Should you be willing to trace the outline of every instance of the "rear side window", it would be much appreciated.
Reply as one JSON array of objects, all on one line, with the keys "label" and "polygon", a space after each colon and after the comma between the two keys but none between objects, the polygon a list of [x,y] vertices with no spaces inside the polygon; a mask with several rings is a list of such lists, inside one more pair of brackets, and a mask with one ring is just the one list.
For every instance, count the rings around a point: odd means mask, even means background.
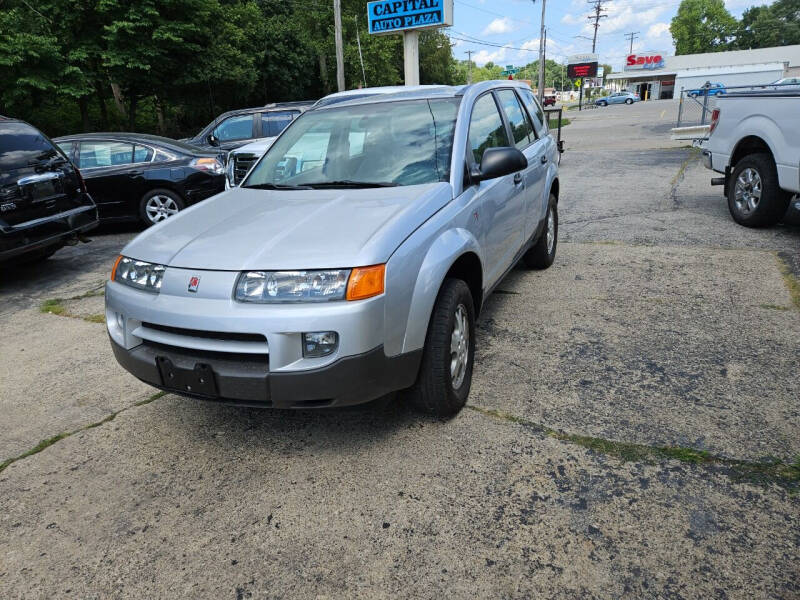
[{"label": "rear side window", "polygon": [[274,137],[280,134],[291,122],[297,116],[297,111],[273,111],[275,112],[262,113],[262,135],[265,137]]},{"label": "rear side window", "polygon": [[491,94],[485,94],[475,102],[470,120],[469,137],[469,142],[475,163],[480,164],[485,149],[496,147],[509,147],[506,131],[495,101]]},{"label": "rear side window", "polygon": [[16,170],[51,160],[61,155],[43,134],[31,126],[24,123],[14,122],[4,122],[0,127],[0,171]]},{"label": "rear side window", "polygon": [[546,133],[546,127],[543,110],[534,96],[532,90],[524,88],[520,88],[519,91],[523,101],[533,121],[535,130],[540,136]]},{"label": "rear side window", "polygon": [[519,149],[524,149],[535,140],[530,122],[527,115],[520,105],[519,101],[513,91],[508,89],[498,91],[498,97],[503,110],[511,126],[515,146]]},{"label": "rear side window", "polygon": [[119,142],[103,141],[98,142],[81,142],[78,158],[78,166],[82,169],[119,166],[133,163],[133,145]]},{"label": "rear side window", "polygon": [[137,145],[135,147],[133,161],[135,163],[148,162],[152,160],[153,154],[153,149],[143,146]]}]

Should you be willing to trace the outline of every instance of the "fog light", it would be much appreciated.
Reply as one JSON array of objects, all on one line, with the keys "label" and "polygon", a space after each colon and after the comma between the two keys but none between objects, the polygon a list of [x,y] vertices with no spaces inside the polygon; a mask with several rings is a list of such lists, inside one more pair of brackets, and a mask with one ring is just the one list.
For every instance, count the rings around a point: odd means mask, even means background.
[{"label": "fog light", "polygon": [[325,331],[323,332],[311,332],[303,334],[303,356],[307,358],[314,358],[327,356],[333,353],[338,347],[338,333],[334,331]]},{"label": "fog light", "polygon": [[116,313],[116,319],[117,325],[120,329],[124,331],[124,319],[122,314],[120,313]]}]

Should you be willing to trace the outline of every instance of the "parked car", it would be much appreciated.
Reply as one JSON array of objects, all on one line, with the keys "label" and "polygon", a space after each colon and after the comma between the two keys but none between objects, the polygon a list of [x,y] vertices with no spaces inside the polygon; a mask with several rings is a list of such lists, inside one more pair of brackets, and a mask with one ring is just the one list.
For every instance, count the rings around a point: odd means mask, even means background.
[{"label": "parked car", "polygon": [[557,102],[557,100],[555,96],[551,95],[547,96],[544,96],[543,101],[542,103],[544,107],[550,106],[554,106]]},{"label": "parked car", "polygon": [[470,388],[476,337],[475,319],[489,294],[519,259],[531,268],[547,268],[555,259],[558,229],[558,150],[530,86],[516,81],[487,81],[471,85],[380,94],[312,109],[297,119],[275,142],[240,185],[138,236],[121,251],[106,287],[106,320],[113,351],[121,365],[140,379],[156,387],[194,397],[257,406],[304,408],[357,404],[399,390],[419,409],[442,415],[454,414],[465,404]]},{"label": "parked car", "polygon": [[[800,121],[797,117],[800,112],[800,89],[786,90],[769,90],[732,93],[720,98],[712,113],[707,138],[701,143],[704,166],[725,175],[712,179],[712,185],[722,185],[732,217],[739,224],[750,227],[768,226],[777,223],[785,216],[793,196],[800,193]],[[800,210],[800,199],[796,207]]]},{"label": "parked car", "polygon": [[180,141],[201,147],[210,148],[218,148],[228,151],[260,138],[268,138],[277,136],[283,129],[303,112],[314,104],[309,101],[297,102],[273,103],[265,106],[226,112],[219,116],[196,135]]},{"label": "parked car", "polygon": [[787,78],[782,78],[768,84],[765,87],[777,86],[776,89],[787,89],[800,88],[800,77],[785,77]]},{"label": "parked car", "polygon": [[208,151],[164,137],[131,133],[93,133],[59,137],[54,140],[60,147],[81,169],[88,189],[97,204],[101,220],[140,220],[147,225],[155,224],[177,213],[186,207],[224,190],[224,159],[218,151]]},{"label": "parked car", "polygon": [[277,138],[273,137],[254,141],[238,148],[231,150],[228,154],[226,161],[226,189],[233,187],[241,182],[252,167],[258,160],[268,149]]},{"label": "parked car", "polygon": [[627,104],[629,105],[634,103],[640,101],[640,97],[636,94],[631,92],[616,92],[609,95],[598,98],[594,101],[596,106],[607,106],[610,104]]},{"label": "parked car", "polygon": [[707,95],[712,96],[721,96],[727,93],[727,90],[722,83],[708,83],[702,87],[697,89],[687,90],[688,96],[694,98]]},{"label": "parked car", "polygon": [[0,117],[0,262],[17,261],[30,261],[47,258],[66,244],[76,240],[79,235],[97,226],[98,220],[97,209],[77,169],[53,142],[39,130],[24,121]]}]

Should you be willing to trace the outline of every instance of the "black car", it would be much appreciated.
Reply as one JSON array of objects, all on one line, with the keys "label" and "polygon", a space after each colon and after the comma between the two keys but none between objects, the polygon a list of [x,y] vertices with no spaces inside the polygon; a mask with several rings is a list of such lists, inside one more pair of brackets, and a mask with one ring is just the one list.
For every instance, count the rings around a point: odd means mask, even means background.
[{"label": "black car", "polygon": [[225,183],[224,158],[219,151],[207,150],[167,138],[152,135],[128,133],[93,133],[59,137],[54,140],[80,169],[90,192],[96,203],[102,220],[140,220],[149,225],[159,222],[188,206],[223,191]]},{"label": "black car", "polygon": [[0,262],[7,262],[11,259],[26,261],[46,258],[82,233],[96,227],[98,223],[97,209],[77,169],[57,146],[44,134],[24,121],[0,117]]},{"label": "black car", "polygon": [[231,150],[257,139],[277,136],[296,118],[304,111],[313,106],[314,102],[308,101],[296,102],[274,103],[259,107],[230,111],[222,114],[195,136],[181,141],[199,146],[213,148],[220,148],[227,151]]}]

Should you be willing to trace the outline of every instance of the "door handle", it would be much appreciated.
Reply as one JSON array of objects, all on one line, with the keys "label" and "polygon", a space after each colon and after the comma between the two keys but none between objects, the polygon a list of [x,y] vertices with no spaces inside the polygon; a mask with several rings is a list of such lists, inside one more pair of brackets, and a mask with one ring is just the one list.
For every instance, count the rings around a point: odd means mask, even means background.
[{"label": "door handle", "polygon": [[522,177],[521,173],[517,172],[514,176],[513,180],[515,185],[521,183],[522,179]]},{"label": "door handle", "polygon": [[540,162],[543,164],[546,164],[548,161],[548,159],[546,155],[542,155],[540,158]]}]

